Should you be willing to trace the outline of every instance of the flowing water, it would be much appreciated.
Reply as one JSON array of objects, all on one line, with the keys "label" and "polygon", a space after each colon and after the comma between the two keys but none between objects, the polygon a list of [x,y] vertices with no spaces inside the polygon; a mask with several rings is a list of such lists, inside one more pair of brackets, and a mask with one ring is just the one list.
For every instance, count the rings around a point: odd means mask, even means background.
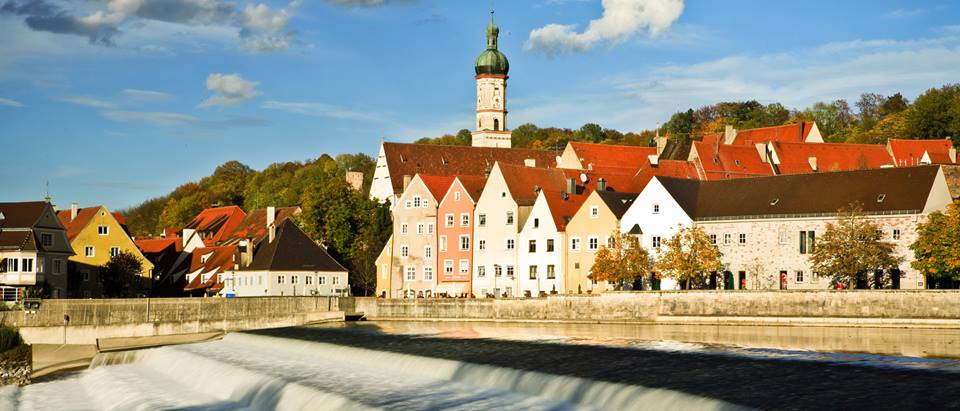
[{"label": "flowing water", "polygon": [[[427,352],[414,355],[388,347],[360,347],[294,337],[281,330],[259,334],[233,333],[218,341],[98,355],[89,369],[52,381],[23,387],[0,387],[0,410],[261,410],[474,409],[478,410],[671,409],[736,409],[734,403],[664,388],[649,388],[637,384],[596,381],[571,375],[558,375],[534,370],[462,361]],[[692,353],[709,356],[853,364],[857,366],[932,370],[949,373],[960,372],[960,361],[946,357],[960,357],[956,331],[837,329],[812,328],[807,330],[750,327],[656,326],[581,324],[529,324],[450,322],[380,322],[326,326],[308,331],[348,331],[355,335],[391,335],[409,338],[404,345],[421,338],[437,341],[459,341],[468,353],[471,341],[532,342],[544,347],[557,346],[613,347],[630,350]]]}]

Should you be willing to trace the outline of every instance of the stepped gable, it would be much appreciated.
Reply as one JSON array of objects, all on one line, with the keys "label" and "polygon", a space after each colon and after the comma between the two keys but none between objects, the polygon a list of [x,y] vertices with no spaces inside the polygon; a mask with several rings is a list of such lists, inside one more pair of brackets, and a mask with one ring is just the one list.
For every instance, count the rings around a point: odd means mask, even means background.
[{"label": "stepped gable", "polygon": [[[817,172],[842,171],[869,169],[877,169],[885,166],[892,167],[894,162],[884,145],[832,143],[797,143],[773,142],[772,147],[780,163],[776,165],[780,174],[791,174]],[[811,165],[815,158],[816,168]]]},{"label": "stepped gable", "polygon": [[533,159],[538,167],[556,167],[556,155],[553,151],[524,149],[437,145],[394,143],[382,143],[386,161],[395,195],[403,192],[403,175],[413,176],[419,173],[438,176],[456,176],[460,175],[485,176],[497,161],[503,164],[524,165],[526,159]]},{"label": "stepped gable", "polygon": [[294,223],[289,218],[278,226],[274,241],[263,244],[256,254],[249,267],[243,269],[247,271],[305,271],[344,272],[349,271],[327,253],[327,251],[313,241]]}]

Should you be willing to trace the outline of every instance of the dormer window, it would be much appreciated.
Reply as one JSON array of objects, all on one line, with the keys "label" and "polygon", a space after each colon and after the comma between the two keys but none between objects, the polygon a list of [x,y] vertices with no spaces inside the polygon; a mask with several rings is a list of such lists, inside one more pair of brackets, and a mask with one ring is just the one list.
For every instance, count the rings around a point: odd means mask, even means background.
[{"label": "dormer window", "polygon": [[771,200],[770,204],[771,206],[775,206],[779,203],[780,199],[779,198],[775,198]]},{"label": "dormer window", "polygon": [[877,203],[881,203],[885,200],[886,196],[886,194],[880,194],[877,198]]},{"label": "dormer window", "polygon": [[402,163],[406,163],[407,160],[405,156],[404,155],[400,155],[400,162]]}]

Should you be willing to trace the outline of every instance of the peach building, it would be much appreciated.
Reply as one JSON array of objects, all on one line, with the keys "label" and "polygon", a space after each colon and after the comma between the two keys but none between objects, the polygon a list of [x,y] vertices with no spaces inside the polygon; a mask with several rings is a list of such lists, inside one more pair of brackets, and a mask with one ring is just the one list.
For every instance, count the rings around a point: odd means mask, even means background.
[{"label": "peach building", "polygon": [[470,293],[472,284],[473,222],[474,207],[486,183],[486,177],[470,176],[457,176],[441,201],[437,212],[438,226],[438,279],[437,292],[457,296]]}]

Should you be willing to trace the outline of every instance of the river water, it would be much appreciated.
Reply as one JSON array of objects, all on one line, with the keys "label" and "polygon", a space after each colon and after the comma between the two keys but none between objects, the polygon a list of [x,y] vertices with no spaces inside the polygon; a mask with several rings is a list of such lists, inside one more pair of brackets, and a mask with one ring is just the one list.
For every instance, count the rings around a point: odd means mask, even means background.
[{"label": "river water", "polygon": [[[113,410],[410,409],[526,410],[623,409],[702,409],[842,407],[846,404],[884,408],[906,405],[929,408],[960,406],[936,395],[956,392],[960,385],[960,331],[945,330],[867,329],[806,327],[755,327],[469,322],[395,322],[339,324],[230,334],[218,341],[99,355],[89,369],[48,382],[22,387],[0,387],[0,410]],[[868,387],[862,391],[839,385],[853,378]],[[770,382],[763,391],[741,384],[748,380],[753,384]],[[842,398],[824,392],[834,386]],[[900,392],[877,391],[883,385]]]}]

